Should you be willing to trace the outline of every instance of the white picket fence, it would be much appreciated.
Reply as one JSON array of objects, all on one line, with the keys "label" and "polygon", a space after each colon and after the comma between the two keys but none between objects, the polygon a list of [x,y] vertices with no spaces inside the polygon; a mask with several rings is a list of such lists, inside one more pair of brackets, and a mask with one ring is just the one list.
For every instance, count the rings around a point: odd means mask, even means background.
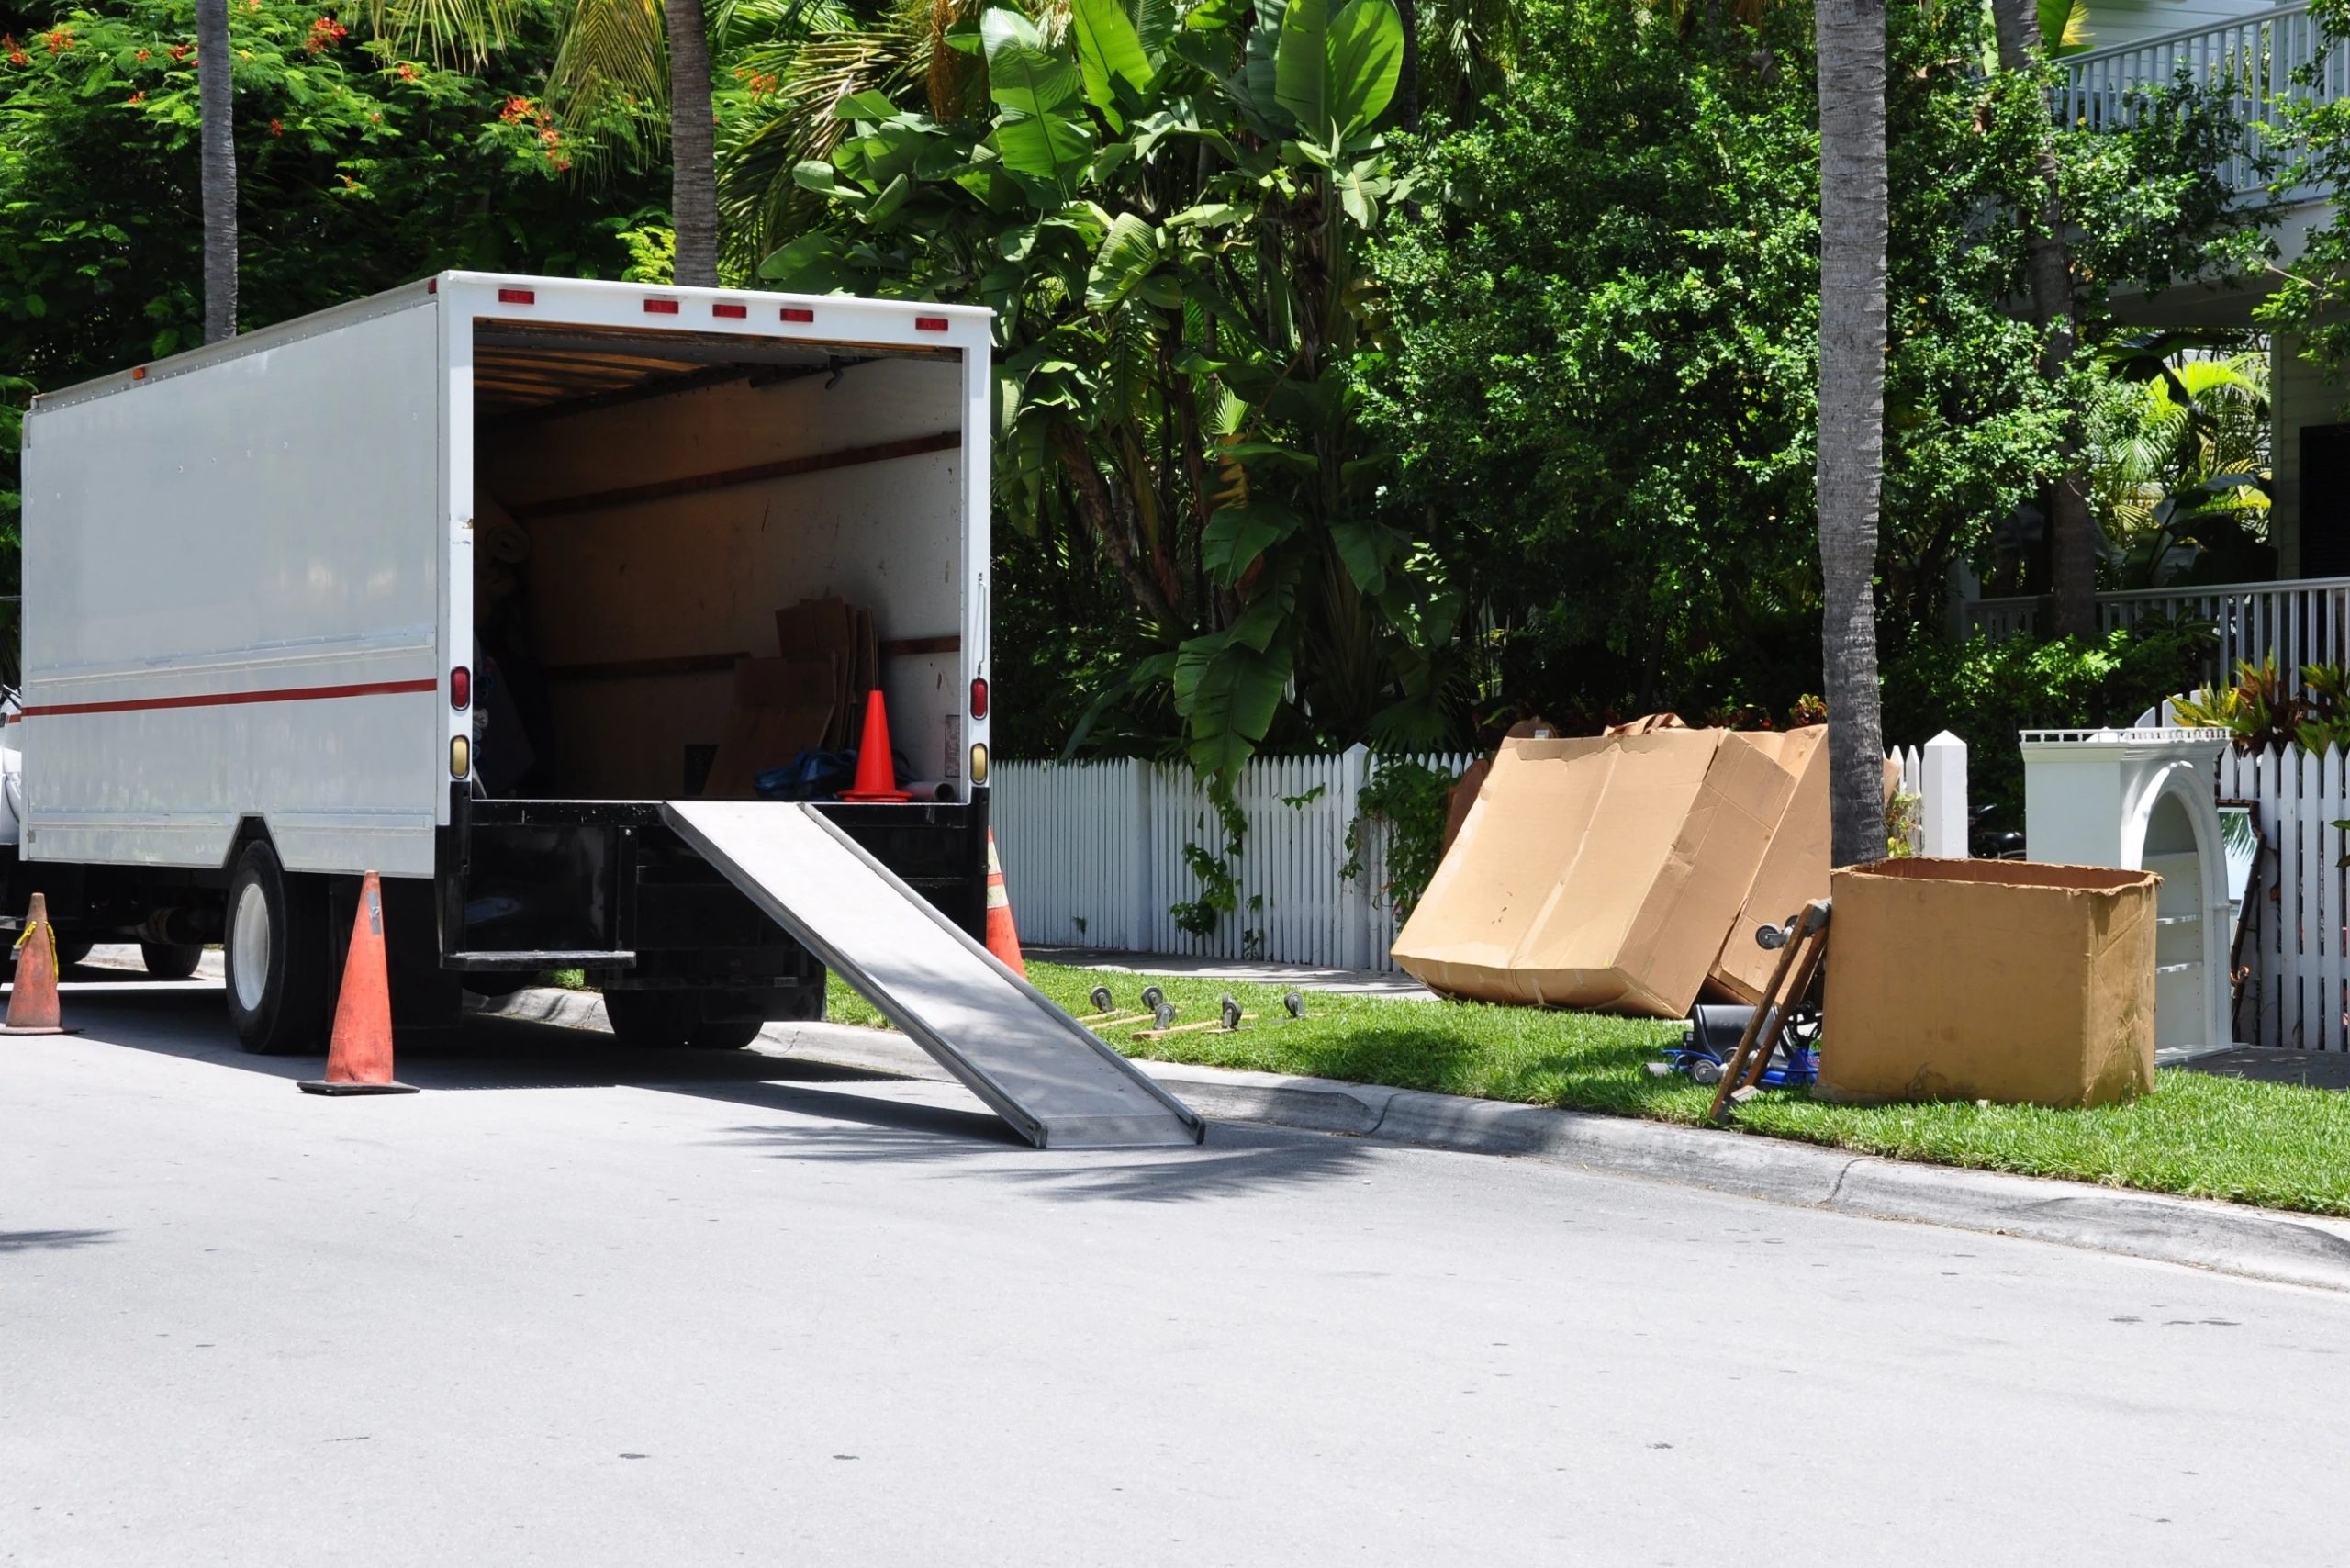
[{"label": "white picket fence", "polygon": [[[1230,862],[1238,906],[1204,937],[1179,927],[1171,906],[1199,898],[1202,887],[1186,853],[1192,846],[1215,855],[1225,840],[1204,789],[1185,766],[1136,760],[998,763],[994,775],[990,813],[1022,939],[1027,944],[1274,961],[1359,969],[1393,969],[1390,950],[1399,924],[1386,890],[1384,824],[1362,823],[1360,875],[1343,875],[1360,791],[1379,767],[1408,760],[1457,777],[1473,758],[1467,752],[1385,758],[1359,746],[1339,755],[1256,759],[1244,769],[1235,798],[1248,823],[1243,848]],[[1919,853],[1964,857],[1967,849],[1964,744],[1945,736],[1887,758],[1901,767],[1905,789],[1923,796],[1913,846]]]},{"label": "white picket fence", "polygon": [[1346,878],[1348,834],[1362,787],[1380,767],[1408,760],[1457,775],[1472,760],[1468,753],[1383,758],[1359,745],[1339,755],[1258,759],[1244,768],[1235,797],[1248,825],[1242,850],[1229,861],[1238,905],[1205,937],[1181,929],[1170,907],[1200,897],[1201,884],[1186,859],[1189,846],[1215,855],[1225,837],[1203,787],[1183,765],[1126,760],[1069,763],[1004,762],[995,767],[990,814],[1024,943],[1274,961],[1360,969],[1393,969],[1389,952],[1398,924],[1385,890],[1383,831],[1368,823],[1362,834],[1362,874]]},{"label": "white picket fence", "polygon": [[1966,858],[1970,853],[1967,781],[1967,747],[1958,737],[1945,730],[1921,747],[1897,748],[1886,755],[1888,767],[1898,770],[1898,789],[1903,795],[1917,797],[1917,807],[1909,824],[1908,842],[1912,854],[1939,858]]},{"label": "white picket fence", "polygon": [[2344,754],[2336,749],[2321,758],[2294,746],[2280,752],[2223,756],[2219,766],[2219,797],[2250,803],[2263,845],[2255,862],[2237,943],[2236,1038],[2253,1044],[2323,1050],[2345,1049],[2345,1012],[2350,1010],[2350,886],[2341,864],[2346,845],[2337,823],[2350,818],[2350,789],[2345,789]]}]

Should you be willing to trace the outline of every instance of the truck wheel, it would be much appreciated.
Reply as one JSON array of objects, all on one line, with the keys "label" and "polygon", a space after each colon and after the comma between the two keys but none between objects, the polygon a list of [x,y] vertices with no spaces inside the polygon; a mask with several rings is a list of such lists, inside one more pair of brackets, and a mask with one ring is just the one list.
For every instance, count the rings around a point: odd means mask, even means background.
[{"label": "truck wheel", "polygon": [[258,1054],[275,1055],[319,1051],[325,1044],[328,1000],[329,934],[323,879],[285,873],[271,845],[255,841],[241,855],[229,887],[225,949],[226,990],[230,1016],[243,1049]]},{"label": "truck wheel", "polygon": [[744,1048],[756,1037],[763,1025],[759,1020],[709,1021],[701,1017],[699,997],[688,991],[612,991],[603,992],[604,1006],[614,1034],[622,1045],[634,1048],[671,1049],[687,1048],[722,1050]]},{"label": "truck wheel", "polygon": [[167,980],[185,980],[194,975],[201,960],[204,949],[202,944],[141,943],[140,947],[145,969],[151,977]]},{"label": "truck wheel", "polygon": [[59,939],[56,943],[56,958],[61,970],[77,966],[86,960],[95,945],[91,939]]}]

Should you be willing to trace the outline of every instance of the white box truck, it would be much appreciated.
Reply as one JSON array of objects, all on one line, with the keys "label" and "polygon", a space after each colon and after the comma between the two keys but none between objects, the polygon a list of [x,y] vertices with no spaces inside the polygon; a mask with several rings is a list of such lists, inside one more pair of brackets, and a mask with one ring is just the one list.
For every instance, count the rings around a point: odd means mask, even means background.
[{"label": "white box truck", "polygon": [[[23,689],[6,911],[44,891],[62,946],[135,938],[162,972],[192,969],[199,943],[221,941],[237,1036],[255,1052],[321,1049],[360,873],[382,873],[397,1024],[453,1021],[464,992],[509,991],[544,969],[581,968],[601,987],[615,1032],[641,1044],[742,1046],[768,1020],[820,1016],[827,966],[843,971],[1033,1139],[1100,1142],[1193,1140],[1198,1122],[985,953],[991,315],[980,308],[448,272],[390,292],[35,399],[24,425]],[[778,610],[831,598],[868,611],[900,776],[934,781],[904,803],[704,799],[712,758],[740,709],[740,661],[778,653]]]}]

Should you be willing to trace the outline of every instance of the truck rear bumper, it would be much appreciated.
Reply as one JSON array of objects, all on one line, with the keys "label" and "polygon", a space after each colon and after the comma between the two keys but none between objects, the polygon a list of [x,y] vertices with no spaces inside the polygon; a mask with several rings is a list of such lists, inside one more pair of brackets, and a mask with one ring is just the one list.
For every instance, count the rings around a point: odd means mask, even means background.
[{"label": "truck rear bumper", "polygon": [[[817,975],[813,958],[663,822],[658,801],[475,800],[453,789],[451,825],[440,831],[437,850],[440,955],[442,969],[478,975],[575,968],[595,972],[604,985],[626,989],[687,986],[737,989],[804,984]],[[984,939],[988,794],[980,790],[967,803],[827,804],[818,809],[957,925]]]}]

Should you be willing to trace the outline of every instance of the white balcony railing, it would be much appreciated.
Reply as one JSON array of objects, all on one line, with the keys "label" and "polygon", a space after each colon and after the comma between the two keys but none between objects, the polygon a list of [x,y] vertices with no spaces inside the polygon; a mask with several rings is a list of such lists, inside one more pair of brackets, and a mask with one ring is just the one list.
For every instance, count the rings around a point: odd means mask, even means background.
[{"label": "white balcony railing", "polygon": [[[2098,623],[2106,631],[2136,625],[2152,615],[2211,622],[2218,633],[2204,674],[2212,680],[2230,678],[2240,661],[2257,663],[2273,656],[2290,687],[2299,688],[2300,668],[2309,664],[2350,664],[2350,577],[2100,593],[2098,597]],[[1976,599],[1964,605],[1968,633],[1981,632],[1994,641],[2046,628],[2044,597]]]},{"label": "white balcony railing", "polygon": [[2247,15],[2221,26],[2179,31],[2118,47],[2092,51],[2065,60],[2069,82],[2058,91],[2055,106],[2060,122],[2089,130],[2131,127],[2146,111],[2149,89],[2170,86],[2181,81],[2229,98],[2245,129],[2245,143],[2221,171],[2231,190],[2242,195],[2261,189],[2266,180],[2259,168],[2264,155],[2283,156],[2290,151],[2284,123],[2289,103],[2328,100],[2350,92],[2350,49],[2333,50],[2314,82],[2296,80],[2316,56],[2322,31],[2303,3]]}]

